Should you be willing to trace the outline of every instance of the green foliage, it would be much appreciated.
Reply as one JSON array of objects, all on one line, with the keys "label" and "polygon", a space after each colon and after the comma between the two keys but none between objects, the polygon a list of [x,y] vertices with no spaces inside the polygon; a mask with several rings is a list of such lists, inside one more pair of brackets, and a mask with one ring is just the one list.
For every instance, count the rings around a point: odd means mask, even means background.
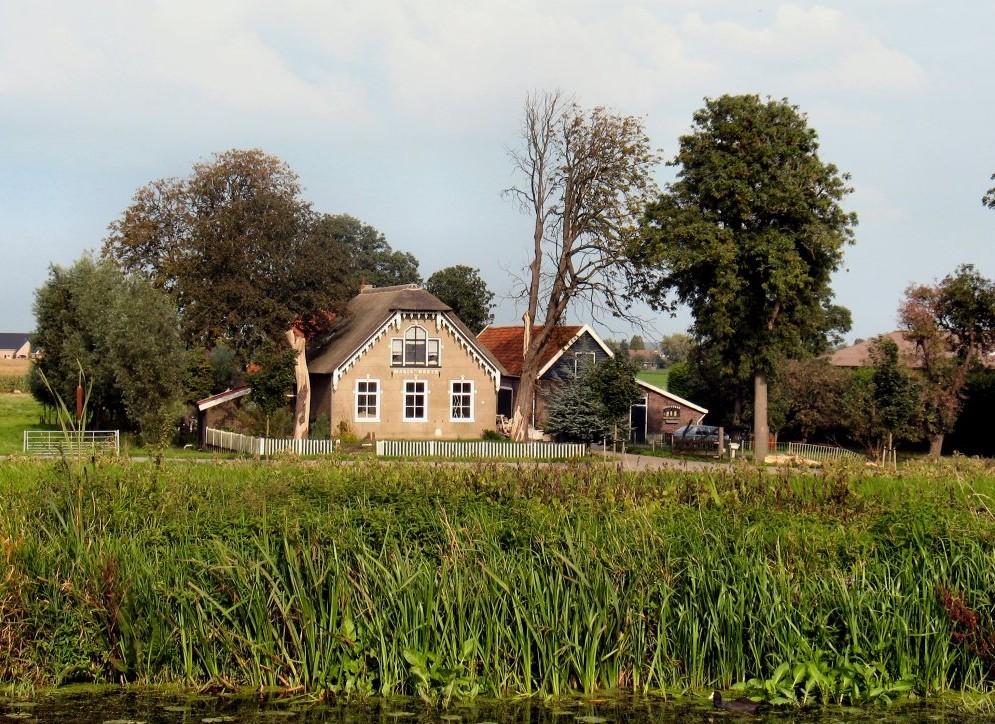
[{"label": "green foliage", "polygon": [[852,373],[848,370],[833,366],[824,358],[810,358],[803,360],[788,360],[780,366],[771,390],[770,403],[771,428],[781,432],[784,439],[807,441],[815,439],[830,439],[842,435],[848,425],[844,400],[852,381]]},{"label": "green foliage", "polygon": [[478,334],[482,329],[493,321],[493,294],[479,274],[479,270],[463,265],[455,265],[440,270],[431,275],[426,284],[426,289],[450,307],[474,334]]},{"label": "green foliage", "polygon": [[316,219],[313,233],[327,245],[333,245],[345,250],[346,256],[342,268],[346,270],[351,292],[355,293],[363,282],[379,287],[406,284],[420,284],[422,280],[418,270],[418,261],[411,253],[398,251],[391,248],[384,235],[374,227],[348,215],[323,214]]},{"label": "green foliage", "polygon": [[[180,336],[176,309],[169,297],[142,278],[124,275],[113,264],[84,256],[69,268],[52,266],[47,282],[35,293],[36,343],[46,352],[34,365],[63,400],[74,400],[81,367],[92,385],[89,407],[95,425],[138,429],[151,445],[167,442],[182,394],[189,361]],[[42,403],[54,404],[53,397],[37,379],[32,385]]]},{"label": "green foliage", "polygon": [[874,370],[871,379],[874,389],[873,398],[882,433],[890,433],[899,439],[906,439],[915,437],[919,431],[917,426],[922,412],[919,386],[916,381],[898,362],[898,349],[896,343],[888,337],[880,337],[870,350]]},{"label": "green foliage", "polygon": [[851,660],[849,656],[844,656],[831,665],[824,662],[822,653],[817,651],[813,659],[792,664],[784,663],[777,667],[769,678],[763,680],[755,679],[739,683],[732,688],[743,691],[754,700],[766,702],[776,706],[790,705],[800,707],[818,704],[856,705],[879,704],[889,704],[896,698],[906,696],[915,689],[915,681],[910,679],[895,679],[883,664]]},{"label": "green foliage", "polygon": [[[417,694],[436,701],[481,693],[488,696],[591,694],[620,689],[639,692],[718,688],[768,679],[808,701],[865,701],[864,696],[896,696],[895,683],[913,681],[917,695],[991,686],[976,654],[952,638],[953,624],[936,596],[942,585],[979,612],[995,606],[994,519],[982,506],[995,495],[994,474],[976,461],[917,468],[897,477],[877,477],[864,469],[771,477],[751,471],[629,473],[602,466],[467,467],[369,464],[166,466],[13,461],[0,467],[0,555],[5,569],[0,584],[0,681],[43,686],[68,681],[170,683],[254,689],[274,687],[312,694]],[[807,669],[795,683],[797,665]]]},{"label": "green foliage", "polygon": [[261,412],[266,421],[265,436],[270,436],[270,420],[276,412],[283,410],[290,416],[288,395],[292,392],[295,378],[296,353],[285,345],[266,345],[255,353],[246,381],[251,387],[252,405]]},{"label": "green foliage", "polygon": [[[982,199],[982,203],[987,207],[995,209],[995,186],[987,191],[984,195]],[[995,180],[995,174],[993,174],[990,180]]]},{"label": "green foliage", "polygon": [[636,367],[627,356],[616,355],[605,359],[591,369],[586,378],[600,402],[601,409],[613,424],[628,416],[631,406],[642,397],[636,382]]},{"label": "green foliage", "polygon": [[633,335],[629,342],[629,349],[632,350],[637,350],[637,351],[646,349],[645,343],[643,339],[640,335]]},{"label": "green foliage", "polygon": [[302,195],[298,177],[282,160],[258,150],[228,150],[194,166],[190,175],[182,179],[160,179],[140,188],[120,218],[112,224],[102,252],[127,271],[144,273],[158,286],[173,295],[180,310],[185,339],[190,346],[209,349],[220,341],[230,346],[243,362],[258,345],[280,339],[293,323],[316,329],[327,323],[326,313],[339,311],[355,288],[343,270],[348,268],[349,250],[317,230],[317,217]]}]

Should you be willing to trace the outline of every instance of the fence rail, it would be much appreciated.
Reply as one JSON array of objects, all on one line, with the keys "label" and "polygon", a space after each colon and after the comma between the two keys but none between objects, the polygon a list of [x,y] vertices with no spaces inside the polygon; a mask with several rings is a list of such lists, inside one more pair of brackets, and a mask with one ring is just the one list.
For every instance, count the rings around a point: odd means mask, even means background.
[{"label": "fence rail", "polygon": [[[861,461],[865,459],[863,455],[841,447],[795,442],[779,442],[775,445],[770,445],[769,454],[777,454],[790,455],[808,459],[823,461],[831,461],[844,460]],[[746,441],[743,446],[744,453],[752,450],[752,442]]]},{"label": "fence rail", "polygon": [[330,439],[312,439],[270,438],[251,436],[207,427],[205,431],[205,443],[208,447],[241,453],[264,456],[284,452],[292,452],[299,455],[323,455],[333,453],[335,449],[334,441]]},{"label": "fence rail", "polygon": [[119,431],[85,431],[81,432],[46,430],[25,430],[23,434],[23,451],[27,454],[43,454],[54,455],[67,454],[71,455],[88,454],[99,451],[112,452],[117,455],[120,449],[120,436]]},{"label": "fence rail", "polygon": [[376,455],[384,457],[439,457],[462,458],[503,458],[556,459],[581,457],[587,455],[587,446],[583,444],[534,442],[526,443],[495,442],[489,441],[446,441],[436,440],[418,441],[396,440],[378,440],[376,444]]}]

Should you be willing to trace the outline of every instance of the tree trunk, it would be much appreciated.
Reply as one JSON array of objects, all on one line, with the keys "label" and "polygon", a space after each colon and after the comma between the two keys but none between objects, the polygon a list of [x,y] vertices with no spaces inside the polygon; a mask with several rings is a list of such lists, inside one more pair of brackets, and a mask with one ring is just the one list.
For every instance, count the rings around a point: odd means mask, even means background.
[{"label": "tree trunk", "polygon": [[941,455],[945,434],[941,432],[933,435],[930,437],[929,456],[935,458],[939,458]]},{"label": "tree trunk", "polygon": [[768,453],[769,442],[768,419],[768,391],[766,374],[757,372],[754,378],[754,457],[756,462],[763,463]]},{"label": "tree trunk", "polygon": [[296,389],[293,434],[293,439],[306,439],[308,434],[310,411],[310,392],[309,376],[306,358],[306,340],[303,334],[295,328],[291,328],[286,333],[286,338],[290,346],[296,353],[295,375]]},{"label": "tree trunk", "polygon": [[515,407],[511,427],[511,439],[521,442],[528,440],[528,433],[532,425],[532,418],[536,388],[535,371],[527,374],[527,370],[523,369],[515,401]]}]

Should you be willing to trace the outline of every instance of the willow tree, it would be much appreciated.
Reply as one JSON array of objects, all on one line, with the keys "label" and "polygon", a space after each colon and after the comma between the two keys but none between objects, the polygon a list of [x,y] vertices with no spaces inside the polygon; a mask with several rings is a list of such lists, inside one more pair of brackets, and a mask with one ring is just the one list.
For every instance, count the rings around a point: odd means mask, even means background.
[{"label": "willow tree", "polygon": [[840,202],[850,191],[848,176],[819,157],[817,135],[798,108],[783,100],[762,99],[755,95],[725,96],[707,101],[694,115],[691,132],[681,137],[677,156],[670,163],[678,168],[677,178],[646,211],[642,244],[638,254],[643,269],[645,290],[656,307],[671,310],[675,299],[689,306],[694,320],[691,330],[696,344],[719,360],[730,379],[753,378],[755,455],[761,461],[767,454],[767,379],[782,358],[808,353],[839,321],[839,308],[832,305],[831,275],[841,264],[844,246],[852,241],[856,216],[843,210]]},{"label": "willow tree", "polygon": [[630,268],[628,252],[638,234],[638,218],[646,202],[657,192],[651,173],[657,159],[639,117],[619,115],[600,107],[587,111],[555,92],[529,97],[525,105],[520,148],[510,154],[523,183],[506,191],[533,220],[531,258],[523,283],[522,296],[526,300],[523,366],[512,424],[512,437],[521,440],[527,436],[541,358],[555,328],[562,323],[569,306],[580,301],[595,314],[603,313],[629,319],[626,292]]}]

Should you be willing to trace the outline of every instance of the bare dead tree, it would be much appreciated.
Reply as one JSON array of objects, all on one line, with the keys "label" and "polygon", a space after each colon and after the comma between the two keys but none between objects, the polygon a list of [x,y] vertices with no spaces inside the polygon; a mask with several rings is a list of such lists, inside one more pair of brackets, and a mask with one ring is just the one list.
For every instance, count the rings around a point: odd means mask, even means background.
[{"label": "bare dead tree", "polygon": [[628,310],[629,251],[638,233],[638,219],[647,201],[657,194],[651,171],[659,160],[638,117],[618,115],[600,107],[587,111],[555,91],[527,97],[521,133],[522,146],[509,154],[524,183],[506,190],[506,194],[518,201],[523,211],[534,218],[532,259],[528,267],[523,295],[526,300],[523,370],[512,425],[512,438],[521,440],[527,437],[535,396],[539,362],[556,326],[561,323],[570,304],[579,300],[622,319],[638,321]]}]

